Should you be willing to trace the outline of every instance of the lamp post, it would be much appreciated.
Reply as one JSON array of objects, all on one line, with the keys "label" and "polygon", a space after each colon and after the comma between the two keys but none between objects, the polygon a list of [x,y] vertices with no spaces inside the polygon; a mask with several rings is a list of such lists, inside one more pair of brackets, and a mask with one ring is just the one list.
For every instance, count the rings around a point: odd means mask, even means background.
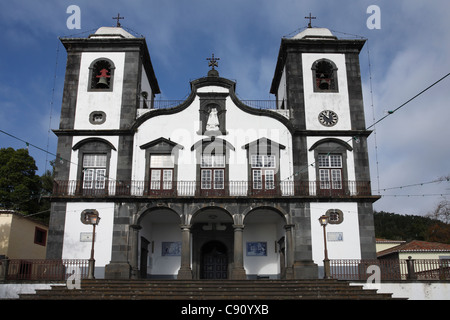
[{"label": "lamp post", "polygon": [[320,224],[323,228],[324,246],[324,261],[323,259],[324,265],[324,278],[327,279],[331,278],[330,273],[330,261],[328,257],[327,243],[326,236],[326,227],[330,218],[326,215],[322,215],[319,219]]},{"label": "lamp post", "polygon": [[84,224],[93,226],[93,230],[92,241],[91,252],[88,267],[88,279],[95,279],[94,275],[95,265],[94,252],[95,234],[95,230],[100,220],[99,214],[97,210],[93,209],[85,209],[81,214],[81,222]]}]

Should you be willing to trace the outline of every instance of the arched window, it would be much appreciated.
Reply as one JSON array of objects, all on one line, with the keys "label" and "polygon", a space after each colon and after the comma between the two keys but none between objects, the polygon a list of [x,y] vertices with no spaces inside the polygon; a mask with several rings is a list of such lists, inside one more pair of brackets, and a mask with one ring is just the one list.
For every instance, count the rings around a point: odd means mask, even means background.
[{"label": "arched window", "polygon": [[312,67],[313,75],[313,80],[314,92],[338,92],[337,73],[337,67],[332,61],[325,59],[315,61]]},{"label": "arched window", "polygon": [[90,70],[89,91],[112,91],[113,83],[114,65],[112,61],[105,58],[101,58],[94,61],[89,68]]}]

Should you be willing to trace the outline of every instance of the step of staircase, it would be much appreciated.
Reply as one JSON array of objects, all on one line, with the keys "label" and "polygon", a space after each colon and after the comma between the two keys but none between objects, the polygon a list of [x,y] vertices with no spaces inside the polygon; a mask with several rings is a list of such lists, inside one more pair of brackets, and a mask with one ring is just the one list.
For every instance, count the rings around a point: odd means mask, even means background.
[{"label": "step of staircase", "polygon": [[36,290],[36,294],[20,294],[20,299],[25,300],[299,300],[303,299],[314,300],[318,299],[322,300],[326,299],[379,300],[393,299],[391,294],[380,294],[373,290],[365,290],[360,286],[350,286],[348,282],[333,280],[172,280],[110,280],[99,279],[95,280],[81,280],[81,289],[69,289],[65,286],[54,286],[47,290]]}]

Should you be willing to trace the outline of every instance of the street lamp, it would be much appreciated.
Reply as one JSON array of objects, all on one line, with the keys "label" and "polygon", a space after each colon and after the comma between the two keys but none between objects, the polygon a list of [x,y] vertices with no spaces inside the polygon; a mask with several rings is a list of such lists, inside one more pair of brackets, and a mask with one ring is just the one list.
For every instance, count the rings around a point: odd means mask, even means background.
[{"label": "street lamp", "polygon": [[324,278],[327,279],[331,278],[330,273],[330,261],[328,257],[327,243],[326,236],[326,227],[329,221],[329,217],[327,215],[323,215],[319,218],[319,222],[322,227],[323,227],[324,247],[324,261],[323,259],[324,265]]},{"label": "street lamp", "polygon": [[88,279],[94,279],[95,262],[94,257],[94,253],[95,233],[95,229],[98,224],[100,220],[99,214],[97,210],[93,209],[85,209],[81,214],[81,222],[84,224],[89,225],[93,225],[92,245],[91,249],[91,253],[88,266]]}]

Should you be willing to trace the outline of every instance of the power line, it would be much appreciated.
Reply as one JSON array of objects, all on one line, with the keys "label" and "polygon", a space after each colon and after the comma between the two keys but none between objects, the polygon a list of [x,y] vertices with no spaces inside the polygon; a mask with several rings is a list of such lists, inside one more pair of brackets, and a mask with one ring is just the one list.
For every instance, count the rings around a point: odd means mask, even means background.
[{"label": "power line", "polygon": [[[381,118],[365,129],[367,130],[373,127],[377,124],[384,120],[389,116],[393,114],[418,97],[433,87],[446,78],[450,75],[450,73],[447,73],[447,74],[414,96],[393,110],[388,112],[385,116]],[[286,178],[285,180],[289,179],[292,177],[297,175],[303,171],[311,166],[315,166],[313,165],[318,161],[315,161],[296,172],[292,175]],[[355,136],[346,141],[346,143],[352,142],[350,141],[354,140],[358,141],[358,140],[357,136]],[[336,150],[338,149],[336,148],[327,153],[327,155],[329,155]]]},{"label": "power line", "polygon": [[420,186],[431,184],[438,183],[450,180],[450,176],[446,176],[448,177],[442,177],[438,179],[426,182],[424,182],[412,184],[401,186],[396,187],[382,188],[381,190],[385,191],[387,190],[400,189],[407,188],[411,187]]},{"label": "power line", "polygon": [[375,126],[378,123],[382,121],[386,118],[394,113],[424,93],[436,85],[450,75],[450,73],[447,73],[447,74],[429,86],[411,98],[398,107],[391,111],[387,111],[389,112],[383,117],[377,121],[367,128],[368,129]]}]

